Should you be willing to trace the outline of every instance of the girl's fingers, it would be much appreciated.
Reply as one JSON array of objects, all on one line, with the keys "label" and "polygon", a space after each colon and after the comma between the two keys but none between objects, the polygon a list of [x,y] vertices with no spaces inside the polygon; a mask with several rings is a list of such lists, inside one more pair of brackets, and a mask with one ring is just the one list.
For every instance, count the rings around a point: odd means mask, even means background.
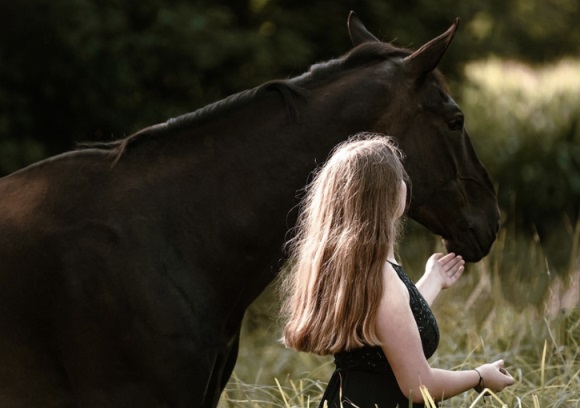
[{"label": "girl's fingers", "polygon": [[452,272],[452,276],[455,277],[459,278],[463,272],[465,267],[461,266],[456,270]]},{"label": "girl's fingers", "polygon": [[438,260],[440,264],[442,266],[446,264],[452,259],[456,256],[455,255],[454,253],[449,253],[445,255],[440,257],[439,258]]},{"label": "girl's fingers", "polygon": [[440,263],[441,267],[443,268],[449,273],[455,274],[459,269],[463,267],[464,263],[464,262],[460,256],[458,256],[449,261],[449,260],[445,263]]}]

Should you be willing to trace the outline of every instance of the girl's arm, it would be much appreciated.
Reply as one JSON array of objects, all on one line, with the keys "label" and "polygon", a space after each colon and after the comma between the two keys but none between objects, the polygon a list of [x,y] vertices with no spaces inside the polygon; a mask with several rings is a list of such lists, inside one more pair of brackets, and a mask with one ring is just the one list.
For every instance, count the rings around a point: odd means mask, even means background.
[{"label": "girl's arm", "polygon": [[[424,402],[420,389],[421,384],[426,386],[431,396],[436,400],[443,400],[465,392],[479,385],[481,380],[476,370],[454,371],[431,368],[424,355],[417,325],[409,305],[409,292],[390,265],[386,265],[386,270],[384,274],[384,291],[377,318],[377,328],[384,352],[392,368],[400,388],[406,397],[416,403]],[[514,383],[513,379],[504,369],[505,375],[501,371],[504,362],[500,360],[492,364],[486,364],[477,368],[482,376],[485,387],[497,392]]]},{"label": "girl's arm", "polygon": [[460,277],[464,270],[465,261],[461,257],[451,253],[444,255],[441,253],[434,253],[428,260],[425,267],[425,273],[415,285],[430,306],[443,288],[445,289],[453,285]]}]

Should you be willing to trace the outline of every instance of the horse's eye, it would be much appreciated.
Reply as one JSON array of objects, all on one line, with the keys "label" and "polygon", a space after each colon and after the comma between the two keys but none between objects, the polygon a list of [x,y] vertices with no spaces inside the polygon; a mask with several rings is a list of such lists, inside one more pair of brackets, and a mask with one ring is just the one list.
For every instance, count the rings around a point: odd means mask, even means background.
[{"label": "horse's eye", "polygon": [[462,130],[464,125],[464,117],[462,113],[457,113],[448,123],[449,129],[453,131],[455,131]]}]

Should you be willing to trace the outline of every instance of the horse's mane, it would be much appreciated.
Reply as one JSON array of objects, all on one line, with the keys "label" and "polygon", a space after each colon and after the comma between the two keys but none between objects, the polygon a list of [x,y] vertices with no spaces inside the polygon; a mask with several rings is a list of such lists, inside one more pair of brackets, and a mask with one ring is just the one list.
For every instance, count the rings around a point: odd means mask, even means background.
[{"label": "horse's mane", "polygon": [[331,79],[343,74],[351,70],[383,61],[390,58],[410,56],[411,51],[403,48],[398,48],[389,43],[385,43],[376,41],[378,42],[366,42],[352,49],[351,51],[340,58],[312,65],[309,70],[300,76],[292,80],[303,84]]},{"label": "horse's mane", "polygon": [[295,105],[294,95],[303,95],[302,89],[286,80],[275,80],[263,84],[255,88],[243,91],[211,104],[192,112],[170,119],[165,122],[150,126],[140,130],[125,138],[108,142],[83,143],[76,146],[80,149],[103,149],[108,150],[119,149],[121,155],[128,146],[153,136],[157,136],[188,127],[194,125],[198,125],[209,121],[250,103],[265,93],[269,91],[275,90],[279,91],[286,105],[290,117],[295,119],[297,112]]},{"label": "horse's mane", "polygon": [[297,120],[296,97],[306,97],[306,89],[312,86],[335,78],[354,69],[370,65],[391,58],[408,56],[413,51],[396,47],[391,44],[377,41],[364,43],[354,48],[346,54],[339,58],[312,65],[308,71],[301,75],[290,79],[269,81],[255,88],[243,91],[189,113],[170,119],[165,122],[145,128],[125,138],[110,142],[81,144],[79,148],[117,149],[116,163],[129,147],[148,139],[205,123],[249,104],[261,97],[267,92],[276,91],[280,93],[286,106],[290,118]]}]

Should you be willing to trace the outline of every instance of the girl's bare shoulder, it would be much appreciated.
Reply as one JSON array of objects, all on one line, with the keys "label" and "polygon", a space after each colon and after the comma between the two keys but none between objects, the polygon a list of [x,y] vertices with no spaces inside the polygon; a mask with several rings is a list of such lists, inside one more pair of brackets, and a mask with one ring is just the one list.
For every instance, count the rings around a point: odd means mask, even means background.
[{"label": "girl's bare shoulder", "polygon": [[383,294],[381,303],[385,303],[393,305],[408,305],[409,303],[410,296],[407,288],[392,265],[388,262],[385,262],[382,273],[383,273]]}]

